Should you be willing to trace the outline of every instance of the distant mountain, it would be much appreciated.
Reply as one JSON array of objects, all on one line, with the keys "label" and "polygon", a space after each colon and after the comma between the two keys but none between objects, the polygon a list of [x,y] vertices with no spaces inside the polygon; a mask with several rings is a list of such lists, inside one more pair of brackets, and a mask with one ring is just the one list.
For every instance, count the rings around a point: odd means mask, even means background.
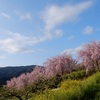
[{"label": "distant mountain", "polygon": [[30,72],[37,66],[35,65],[32,65],[28,66],[14,66],[4,67],[0,67],[0,85],[6,84],[6,81],[9,80],[14,77],[17,77],[23,73]]}]

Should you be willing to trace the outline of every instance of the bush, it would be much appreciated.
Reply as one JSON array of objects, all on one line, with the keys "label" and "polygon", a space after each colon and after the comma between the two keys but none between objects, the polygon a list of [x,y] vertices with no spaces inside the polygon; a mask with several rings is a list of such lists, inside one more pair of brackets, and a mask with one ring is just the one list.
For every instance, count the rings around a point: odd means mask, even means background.
[{"label": "bush", "polygon": [[86,78],[86,74],[85,70],[80,70],[82,71],[76,71],[69,74],[67,74],[63,76],[63,80],[70,79],[76,80],[83,79],[85,76]]},{"label": "bush", "polygon": [[97,73],[85,80],[83,82],[81,86],[81,87],[83,94],[82,98],[80,99],[85,100],[92,100],[90,99],[94,100],[97,95],[98,97],[100,90],[100,72],[97,72]]}]

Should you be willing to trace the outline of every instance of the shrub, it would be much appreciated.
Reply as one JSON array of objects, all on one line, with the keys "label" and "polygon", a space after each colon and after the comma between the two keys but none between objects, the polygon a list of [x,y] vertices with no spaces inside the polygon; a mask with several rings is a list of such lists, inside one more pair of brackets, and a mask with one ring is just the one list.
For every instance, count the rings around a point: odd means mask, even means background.
[{"label": "shrub", "polygon": [[85,70],[80,70],[82,71],[76,71],[69,74],[67,74],[63,76],[63,80],[70,79],[76,80],[83,79],[85,76],[86,78],[86,74]]},{"label": "shrub", "polygon": [[97,93],[100,92],[100,72],[97,72],[97,73],[83,81],[81,87],[83,94],[82,98],[80,99],[85,100],[94,100],[96,96]]}]

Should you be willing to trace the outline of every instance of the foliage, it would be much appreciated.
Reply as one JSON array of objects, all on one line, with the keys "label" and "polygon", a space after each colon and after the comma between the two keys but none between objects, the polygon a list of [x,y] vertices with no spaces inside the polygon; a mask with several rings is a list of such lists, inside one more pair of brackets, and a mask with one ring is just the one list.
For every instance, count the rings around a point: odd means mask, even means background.
[{"label": "foliage", "polygon": [[85,70],[81,70],[79,71],[75,71],[69,74],[65,74],[63,77],[63,80],[69,79],[76,80],[82,79],[86,77],[86,73]]},{"label": "foliage", "polygon": [[[97,98],[100,98],[100,72],[98,72],[90,77],[88,78],[87,79],[84,75],[85,71],[83,69],[82,71],[78,71],[70,73],[71,74],[65,74],[68,75],[65,81],[65,78],[63,82],[62,78],[63,80],[63,77],[58,75],[54,78],[48,79],[50,80],[39,79],[38,81],[34,82],[33,88],[31,87],[33,89],[30,93],[29,91],[29,96],[31,96],[30,99],[28,100],[91,100],[91,98],[93,98],[92,100],[100,100]],[[25,99],[25,94],[23,93],[26,93],[26,89],[25,91],[13,91],[15,96],[15,92],[18,96],[19,94],[22,98],[22,100],[27,100],[29,99]],[[78,75],[80,75],[81,72],[82,76],[82,80],[79,76]],[[76,74],[73,78],[72,75],[73,75]],[[71,78],[68,78],[68,76],[71,76]],[[11,100],[18,100],[14,98],[14,99]],[[34,92],[35,94],[34,96],[33,94]],[[11,97],[9,96],[11,99],[12,97],[11,95]],[[78,78],[76,77],[78,76]],[[59,88],[58,86],[59,84]],[[27,90],[29,90],[28,88]],[[21,100],[20,98],[19,100]],[[7,92],[8,94],[8,91]],[[33,95],[33,98],[32,96]]]},{"label": "foliage", "polygon": [[44,93],[41,94],[37,96],[33,99],[30,100],[99,100],[100,98],[100,72],[97,72],[97,73],[93,75],[86,79],[82,80],[67,80],[61,83],[61,86],[59,88],[50,90],[49,88],[49,90],[45,90]]},{"label": "foliage", "polygon": [[100,99],[96,96],[99,92],[100,94],[100,72],[97,72],[97,73],[90,77],[84,81],[82,83],[81,88],[83,92],[83,95],[81,99],[84,100],[89,100],[93,99],[93,100],[97,98]]}]

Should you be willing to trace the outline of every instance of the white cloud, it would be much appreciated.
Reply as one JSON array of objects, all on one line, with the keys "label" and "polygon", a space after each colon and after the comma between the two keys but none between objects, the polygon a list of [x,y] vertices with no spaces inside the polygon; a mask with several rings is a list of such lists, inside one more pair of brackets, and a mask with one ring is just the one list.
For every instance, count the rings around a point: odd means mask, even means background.
[{"label": "white cloud", "polygon": [[8,19],[12,18],[8,15],[9,14],[4,13],[1,13],[0,15]]},{"label": "white cloud", "polygon": [[8,39],[0,40],[0,45],[1,45],[0,49],[10,53],[14,53],[24,51],[24,49],[23,45],[20,45],[19,43],[19,39],[15,38],[6,38]]},{"label": "white cloud", "polygon": [[67,49],[62,52],[63,53],[72,54],[73,55],[77,54],[78,51],[82,50],[82,46],[77,47],[72,49]]},{"label": "white cloud", "polygon": [[50,6],[45,9],[42,14],[42,19],[43,19],[46,26],[44,27],[49,30],[55,27],[60,24],[65,22],[69,22],[75,20],[81,13],[92,5],[92,1],[88,1],[86,2],[85,2],[73,5],[69,4],[63,6],[53,5]]},{"label": "white cloud", "polygon": [[[21,35],[21,33],[9,32],[6,33],[9,34],[8,38],[2,39],[0,41],[0,50],[2,50],[9,53],[14,53],[23,52],[25,53],[34,52],[34,50],[30,50],[29,47],[41,42],[54,38],[58,37],[63,35],[63,31],[61,29],[57,29],[56,26],[60,24],[65,22],[69,22],[74,20],[86,9],[92,5],[92,2],[91,1],[85,2],[74,5],[68,5],[70,4],[62,6],[52,5],[48,7],[44,10],[42,14],[42,18],[44,22],[45,25],[43,30],[42,35],[38,36],[29,37]],[[22,13],[17,12],[16,15],[22,20],[31,20],[32,18],[32,14],[30,13]],[[73,50],[71,49],[67,49],[67,52],[72,52],[74,55],[76,50],[77,52],[78,48],[77,47],[73,53]],[[72,38],[71,36],[70,38]]]},{"label": "white cloud", "polygon": [[22,35],[18,33],[8,32],[9,36],[8,38],[0,40],[0,49],[7,52],[12,53],[23,52],[27,51],[26,45],[27,47],[28,43],[31,44],[31,41],[29,37],[22,36]]},{"label": "white cloud", "polygon": [[61,29],[57,29],[49,30],[44,29],[44,38],[45,40],[54,38],[59,37],[63,35],[63,31]]},{"label": "white cloud", "polygon": [[12,31],[7,31],[6,33],[8,36],[8,38],[2,39],[0,41],[0,50],[2,50],[9,53],[16,53],[20,52],[27,53],[36,52],[34,50],[30,50],[29,47],[41,42],[54,38],[59,36],[63,33],[62,32],[61,30],[55,30],[55,34],[53,35],[49,34],[52,36],[48,36],[47,34],[43,34],[42,36],[35,37],[37,36],[30,37],[24,36],[19,33],[11,32]]},{"label": "white cloud", "polygon": [[86,26],[83,31],[83,34],[93,34],[93,27],[91,26]]},{"label": "white cloud", "polygon": [[[46,8],[42,13],[42,18],[44,22],[45,25],[43,31],[44,29],[44,33],[46,37],[51,38],[55,36],[55,37],[57,36],[61,36],[63,35],[63,31],[60,29],[56,29],[58,25],[66,22],[70,22],[76,20],[82,12],[91,6],[93,2],[92,1],[89,1],[85,2],[73,5],[69,4],[61,6],[56,5],[52,5],[47,7]],[[75,37],[73,36],[74,37],[70,37],[69,40]]]}]

